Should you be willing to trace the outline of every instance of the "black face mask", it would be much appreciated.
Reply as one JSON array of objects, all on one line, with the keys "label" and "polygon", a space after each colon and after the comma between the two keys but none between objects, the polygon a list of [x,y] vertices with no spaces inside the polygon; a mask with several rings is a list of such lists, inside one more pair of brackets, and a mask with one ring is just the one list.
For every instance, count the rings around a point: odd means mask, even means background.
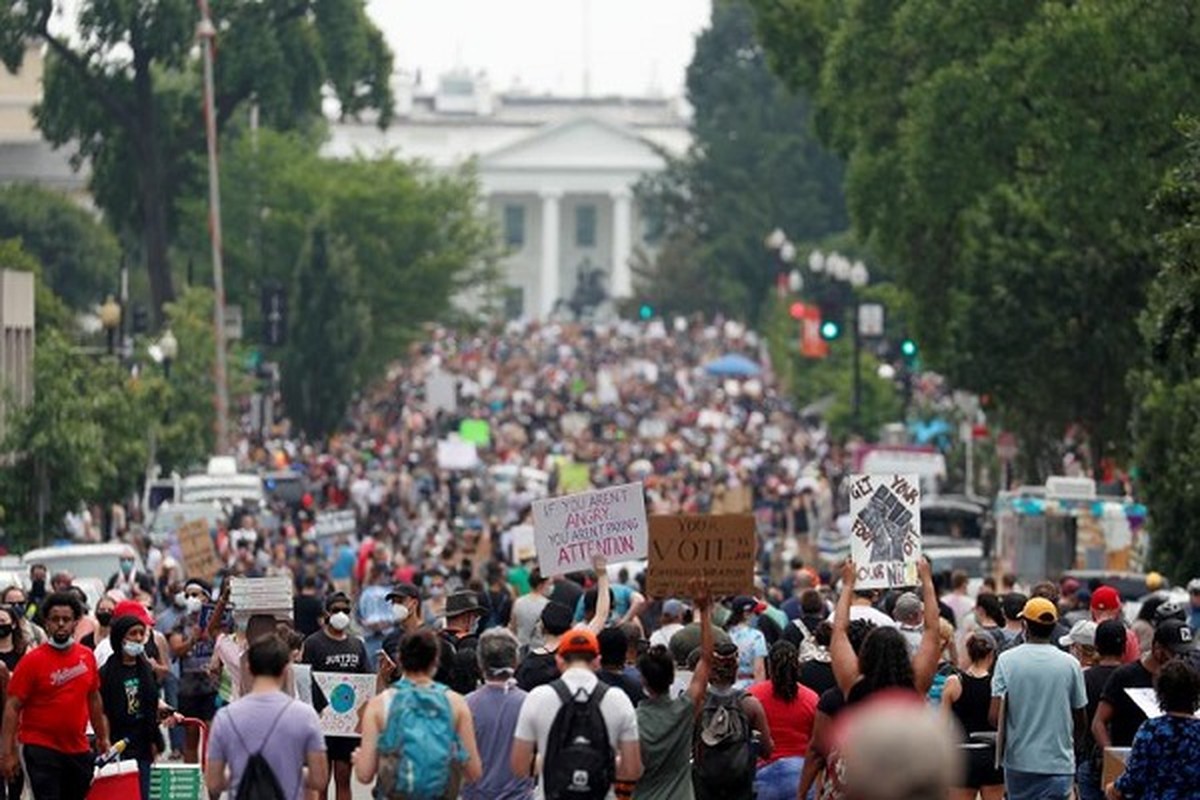
[{"label": "black face mask", "polygon": [[95,616],[98,623],[105,626],[109,625],[112,619],[112,612],[97,612]]},{"label": "black face mask", "polygon": [[28,604],[25,602],[17,602],[10,604],[15,614],[19,617],[25,617],[26,615]]},{"label": "black face mask", "polygon": [[45,579],[37,579],[32,581],[32,590],[36,593],[45,593]]},{"label": "black face mask", "polygon": [[6,638],[11,635],[14,629],[12,625],[0,625],[0,639]]}]

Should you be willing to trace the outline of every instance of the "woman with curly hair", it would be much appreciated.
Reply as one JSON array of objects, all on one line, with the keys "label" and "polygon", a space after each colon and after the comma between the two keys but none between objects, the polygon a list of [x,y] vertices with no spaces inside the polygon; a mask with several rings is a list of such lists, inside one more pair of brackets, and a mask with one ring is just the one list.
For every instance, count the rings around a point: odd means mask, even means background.
[{"label": "woman with curly hair", "polygon": [[818,698],[815,692],[801,684],[798,650],[792,643],[778,640],[770,649],[767,661],[767,679],[750,686],[749,693],[759,700],[765,711],[774,746],[770,756],[758,761],[755,783],[755,797],[759,800],[789,800],[795,796],[812,732]]}]

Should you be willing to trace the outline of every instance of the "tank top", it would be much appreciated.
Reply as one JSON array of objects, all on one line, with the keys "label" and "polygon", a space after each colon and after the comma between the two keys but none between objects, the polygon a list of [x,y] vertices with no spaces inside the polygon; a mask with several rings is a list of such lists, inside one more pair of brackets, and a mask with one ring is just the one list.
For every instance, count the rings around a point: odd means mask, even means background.
[{"label": "tank top", "polygon": [[960,697],[953,703],[952,710],[967,734],[978,732],[996,730],[988,721],[988,714],[991,702],[991,676],[976,677],[960,672],[959,676],[962,686]]}]

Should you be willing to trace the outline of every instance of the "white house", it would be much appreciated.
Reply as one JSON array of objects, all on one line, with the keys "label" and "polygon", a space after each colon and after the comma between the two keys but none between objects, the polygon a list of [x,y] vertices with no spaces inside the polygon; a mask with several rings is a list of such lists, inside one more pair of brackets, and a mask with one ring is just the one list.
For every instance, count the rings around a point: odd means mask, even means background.
[{"label": "white house", "polygon": [[335,123],[324,153],[330,157],[373,156],[388,152],[447,168],[475,157],[488,209],[496,218],[509,253],[502,263],[507,290],[506,305],[509,315],[545,318],[572,296],[583,272],[599,269],[602,284],[612,298],[627,298],[633,293],[629,260],[636,244],[652,245],[656,226],[641,217],[631,194],[640,177],[664,169],[663,152],[680,156],[689,146],[688,123],[678,100],[659,98],[533,96],[523,92],[493,93],[482,74],[459,72],[442,76],[435,90],[427,92],[403,76],[394,83],[397,117],[385,131],[369,120]]}]

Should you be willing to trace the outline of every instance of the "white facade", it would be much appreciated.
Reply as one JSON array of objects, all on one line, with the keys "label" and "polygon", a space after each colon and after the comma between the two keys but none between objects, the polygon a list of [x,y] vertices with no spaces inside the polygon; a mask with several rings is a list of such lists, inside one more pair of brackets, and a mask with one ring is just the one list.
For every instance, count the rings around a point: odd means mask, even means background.
[{"label": "white facade", "polygon": [[374,156],[392,151],[402,158],[418,158],[438,167],[450,167],[475,157],[484,196],[509,252],[502,263],[510,315],[544,319],[558,312],[575,291],[583,270],[599,270],[608,296],[617,299],[632,296],[631,253],[652,233],[633,202],[632,187],[645,175],[665,168],[661,151],[680,156],[690,143],[686,119],[675,101],[655,98],[563,98],[491,93],[483,76],[456,73],[443,78],[436,93],[423,94],[401,79],[395,86],[397,117],[383,132],[371,121],[334,123],[325,154],[331,157]]}]

